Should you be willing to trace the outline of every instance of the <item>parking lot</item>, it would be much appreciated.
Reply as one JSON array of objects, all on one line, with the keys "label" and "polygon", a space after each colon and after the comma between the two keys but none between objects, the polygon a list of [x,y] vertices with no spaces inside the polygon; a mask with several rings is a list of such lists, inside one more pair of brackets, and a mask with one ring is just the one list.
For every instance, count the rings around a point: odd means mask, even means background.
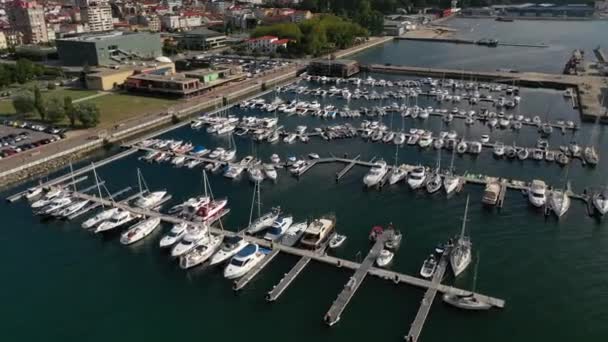
[{"label": "parking lot", "polygon": [[226,56],[214,55],[212,56],[207,56],[199,59],[207,62],[211,65],[224,64],[232,64],[241,66],[243,71],[251,76],[253,76],[267,72],[277,68],[286,66],[290,64],[290,62],[284,60],[276,59],[257,58],[233,56]]},{"label": "parking lot", "polygon": [[59,135],[36,130],[35,129],[9,126],[0,123],[0,159],[8,157],[61,139]]}]

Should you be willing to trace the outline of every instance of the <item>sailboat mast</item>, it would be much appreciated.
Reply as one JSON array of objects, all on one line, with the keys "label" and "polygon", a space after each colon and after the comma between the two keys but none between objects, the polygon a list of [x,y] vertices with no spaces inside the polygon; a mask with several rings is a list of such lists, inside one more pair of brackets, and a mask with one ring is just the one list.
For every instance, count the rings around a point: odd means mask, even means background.
[{"label": "sailboat mast", "polygon": [[453,175],[454,169],[454,161],[455,153],[456,149],[452,149],[452,153],[450,165],[450,171]]},{"label": "sailboat mast", "polygon": [[252,196],[252,201],[250,211],[249,221],[249,225],[251,225],[253,218],[253,214],[255,203],[255,198],[256,200],[258,182],[255,182],[254,185],[254,190]]},{"label": "sailboat mast", "polygon": [[476,261],[474,271],[473,283],[472,292],[474,293],[476,290],[477,276],[478,270],[478,266],[480,258],[479,252],[478,252],[476,257]]},{"label": "sailboat mast", "polygon": [[464,237],[466,226],[467,217],[469,200],[469,196],[467,194],[467,197],[465,207],[465,211],[463,219],[461,232],[460,237],[461,240]]},{"label": "sailboat mast", "polygon": [[100,187],[99,183],[99,179],[97,175],[94,162],[92,164],[92,168],[95,180],[96,185],[98,190],[99,198],[101,202],[102,207],[103,209],[104,205],[102,199],[101,187]]},{"label": "sailboat mast", "polygon": [[74,173],[72,163],[70,160],[70,164],[69,162],[71,176],[73,188],[74,188],[74,192],[76,192],[77,191],[76,184],[74,177]]},{"label": "sailboat mast", "polygon": [[262,216],[261,215],[261,204],[260,187],[260,182],[258,181],[254,183],[258,184],[257,185],[257,203],[258,217]]}]

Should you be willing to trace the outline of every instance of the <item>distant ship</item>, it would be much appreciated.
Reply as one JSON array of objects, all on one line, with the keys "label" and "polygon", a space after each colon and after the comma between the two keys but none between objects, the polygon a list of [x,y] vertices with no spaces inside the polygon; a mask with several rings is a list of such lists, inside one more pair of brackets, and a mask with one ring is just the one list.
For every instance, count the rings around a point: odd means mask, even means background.
[{"label": "distant ship", "polygon": [[502,17],[498,17],[494,20],[501,22],[513,22],[514,20],[515,19]]}]

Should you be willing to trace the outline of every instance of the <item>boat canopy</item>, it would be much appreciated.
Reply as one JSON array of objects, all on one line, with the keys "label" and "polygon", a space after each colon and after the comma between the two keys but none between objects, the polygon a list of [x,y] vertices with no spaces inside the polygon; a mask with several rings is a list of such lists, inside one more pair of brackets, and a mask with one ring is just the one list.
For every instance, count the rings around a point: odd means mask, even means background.
[{"label": "boat canopy", "polygon": [[238,258],[245,258],[257,252],[258,250],[258,246],[254,244],[248,244],[248,245],[238,252],[236,256]]}]

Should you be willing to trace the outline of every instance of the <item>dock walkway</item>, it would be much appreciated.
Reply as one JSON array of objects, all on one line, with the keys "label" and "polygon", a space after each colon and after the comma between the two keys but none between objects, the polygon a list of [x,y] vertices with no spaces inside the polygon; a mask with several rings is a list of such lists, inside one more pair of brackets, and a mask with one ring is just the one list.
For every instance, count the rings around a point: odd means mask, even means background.
[{"label": "dock walkway", "polygon": [[263,260],[250,271],[242,277],[235,281],[233,286],[233,290],[238,291],[245,287],[252,279],[265,267],[281,252],[277,249],[273,249],[269,254],[265,256]]},{"label": "dock walkway", "polygon": [[311,258],[307,256],[303,256],[294,266],[280,281],[272,290],[268,292],[266,300],[270,302],[277,300],[300,273],[301,273],[311,260]]},{"label": "dock walkway", "polygon": [[451,250],[450,248],[446,248],[435,272],[432,281],[432,286],[428,288],[423,297],[420,307],[407,335],[404,339],[409,342],[417,342],[421,333],[435,298],[438,291],[438,286],[442,280],[447,269],[449,254]]},{"label": "dock walkway", "polygon": [[379,236],[366,257],[346,283],[343,289],[326,314],[324,320],[327,324],[331,326],[338,322],[342,313],[367,275],[383,247],[386,240],[390,237],[392,233],[386,232]]}]

